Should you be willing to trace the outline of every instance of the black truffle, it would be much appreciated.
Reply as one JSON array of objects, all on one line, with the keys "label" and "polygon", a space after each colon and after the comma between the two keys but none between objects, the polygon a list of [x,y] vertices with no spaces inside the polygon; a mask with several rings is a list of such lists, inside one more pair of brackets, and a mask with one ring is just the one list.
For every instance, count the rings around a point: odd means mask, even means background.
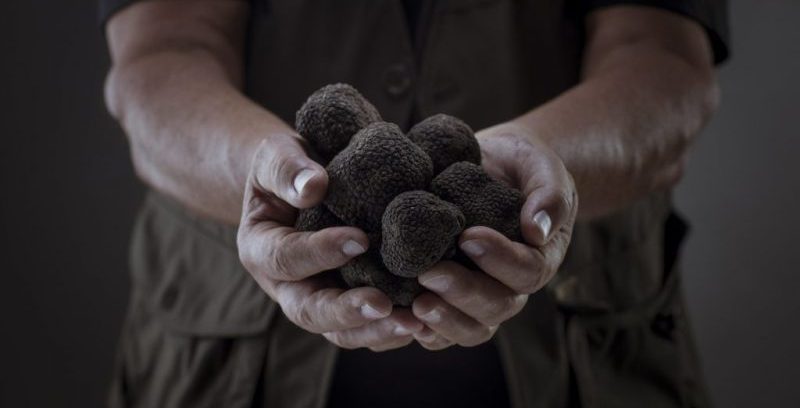
[{"label": "black truffle", "polygon": [[329,176],[328,194],[324,201],[325,206],[334,214],[348,224],[361,228],[368,232],[379,231],[384,210],[391,200],[401,193],[412,190],[420,190],[427,187],[432,177],[432,161],[422,150],[405,136],[396,125],[384,122],[377,122],[369,125],[353,136],[350,144],[332,159],[326,168]]},{"label": "black truffle", "polygon": [[455,117],[443,114],[437,114],[426,119],[412,127],[406,136],[423,149],[431,158],[434,168],[434,174],[438,174],[453,163],[464,161],[480,165],[481,161],[481,153],[479,144],[471,129],[466,123]]},{"label": "black truffle", "polygon": [[424,290],[414,277],[443,259],[453,259],[475,268],[470,259],[456,249],[457,238],[466,226],[484,225],[495,229],[512,239],[520,240],[519,215],[523,200],[519,192],[492,178],[480,168],[481,156],[480,147],[470,127],[457,118],[442,114],[429,117],[412,128],[406,137],[395,124],[381,122],[379,113],[353,88],[343,83],[324,87],[311,95],[296,116],[296,129],[308,142],[310,155],[325,165],[329,177],[328,194],[321,205],[300,211],[295,225],[298,230],[311,231],[342,225],[357,226],[367,233],[370,245],[367,252],[328,274],[336,274],[340,284],[352,287],[371,286],[383,291],[397,306],[410,306],[416,296]]},{"label": "black truffle", "polygon": [[380,251],[385,266],[394,274],[402,277],[413,278],[427,270],[443,258],[454,255],[457,237],[463,230],[465,223],[465,217],[457,207],[426,191],[410,191],[401,194],[394,198],[387,207],[382,217],[382,242]]},{"label": "black truffle", "polygon": [[300,209],[295,224],[295,228],[300,231],[317,231],[325,228],[346,225],[332,213],[323,205],[318,205],[318,206],[306,209]]},{"label": "black truffle", "polygon": [[443,200],[453,203],[461,210],[465,217],[467,227],[476,226],[487,226],[496,230],[513,240],[521,241],[521,235],[519,221],[519,214],[524,201],[521,193],[502,182],[491,177],[480,166],[466,162],[459,162],[451,165],[434,178],[429,189]]},{"label": "black truffle", "polygon": [[394,305],[406,307],[410,306],[416,296],[423,292],[424,288],[418,283],[416,279],[399,277],[392,274],[383,266],[378,256],[367,253],[354,259],[340,269],[342,278],[348,286],[353,287],[371,286],[380,290],[388,296]]},{"label": "black truffle", "polygon": [[334,84],[323,87],[312,94],[297,112],[295,125],[296,129],[308,142],[322,164],[326,164],[330,159],[347,146],[352,136],[369,124],[381,120],[379,113],[358,91],[348,84]]}]

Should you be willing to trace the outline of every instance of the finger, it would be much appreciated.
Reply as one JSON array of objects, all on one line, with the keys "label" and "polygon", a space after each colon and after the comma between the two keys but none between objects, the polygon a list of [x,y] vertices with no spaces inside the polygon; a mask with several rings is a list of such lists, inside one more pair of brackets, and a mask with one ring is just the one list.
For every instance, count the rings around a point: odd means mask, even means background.
[{"label": "finger", "polygon": [[486,273],[509,288],[520,294],[531,294],[539,290],[553,277],[561,263],[568,247],[569,237],[562,233],[555,234],[553,238],[545,245],[538,248],[510,240],[495,230],[485,227],[473,227],[464,231],[460,237],[459,246],[466,255]]},{"label": "finger", "polygon": [[412,308],[413,314],[430,328],[447,339],[462,346],[471,347],[488,341],[494,334],[497,328],[484,325],[450,305],[437,295],[432,293],[424,293],[415,299]]},{"label": "finger", "polygon": [[421,346],[427,350],[436,351],[444,349],[453,345],[454,343],[440,335],[428,327],[424,327],[420,332],[414,334],[414,337]]},{"label": "finger", "polygon": [[278,282],[273,284],[271,291],[274,299],[278,302],[288,319],[303,329],[315,333],[320,333],[352,329],[389,316],[392,311],[392,303],[387,296],[375,288],[365,287],[346,290],[330,287],[318,288],[322,285],[313,279],[296,282]]},{"label": "finger", "polygon": [[685,170],[688,163],[688,155],[683,154],[661,171],[655,174],[648,187],[649,191],[656,191],[673,187],[682,179]]},{"label": "finger", "polygon": [[[429,270],[420,275],[418,279],[421,285],[437,294],[445,301],[460,311],[476,320],[485,326],[495,326],[507,320],[519,312],[527,300],[527,296],[519,293],[490,276],[482,272],[468,269],[457,263],[447,261],[439,263]],[[517,274],[525,274],[525,270],[517,270]]]},{"label": "finger", "polygon": [[377,346],[369,347],[370,350],[374,352],[380,352],[387,351],[400,348],[405,347],[412,343],[414,340],[413,336],[408,336],[393,342],[384,344]]},{"label": "finger", "polygon": [[262,142],[257,150],[253,160],[252,171],[254,175],[254,181],[260,189],[271,192],[294,207],[301,208],[309,208],[319,203],[324,197],[328,183],[328,176],[323,167],[308,157],[298,138],[286,134],[286,136],[275,136]]},{"label": "finger", "polygon": [[[365,232],[353,227],[335,227],[313,232],[300,232],[286,225],[294,222],[294,209],[275,195],[251,186],[245,190],[242,218],[237,234],[237,244],[242,265],[257,279],[268,278],[279,280],[299,280],[323,271],[336,268],[344,264],[354,257],[366,251],[369,242]],[[252,185],[253,173],[248,178],[248,185]]]},{"label": "finger", "polygon": [[240,228],[248,228],[265,221],[272,221],[284,225],[292,225],[296,219],[297,211],[296,209],[272,193],[258,189],[253,184],[253,178],[251,174],[248,178],[243,201],[243,205],[240,223]]},{"label": "finger", "polygon": [[522,191],[526,198],[520,214],[520,220],[523,238],[528,242],[538,246],[544,245],[557,231],[564,229],[571,230],[574,219],[577,212],[578,200],[573,180],[560,159],[548,149],[540,149],[544,154],[526,156],[518,170]]},{"label": "finger", "polygon": [[323,271],[340,267],[356,256],[365,252],[370,244],[365,232],[353,227],[333,227],[311,232],[299,231],[272,221],[265,221],[255,225],[240,228],[237,237],[240,259],[247,270],[256,275],[263,275],[272,279],[287,281],[300,280]]},{"label": "finger", "polygon": [[380,350],[394,348],[413,342],[413,334],[421,330],[424,326],[406,309],[395,309],[390,316],[356,328],[345,330],[323,333],[327,339],[340,347],[350,349],[365,347]]}]

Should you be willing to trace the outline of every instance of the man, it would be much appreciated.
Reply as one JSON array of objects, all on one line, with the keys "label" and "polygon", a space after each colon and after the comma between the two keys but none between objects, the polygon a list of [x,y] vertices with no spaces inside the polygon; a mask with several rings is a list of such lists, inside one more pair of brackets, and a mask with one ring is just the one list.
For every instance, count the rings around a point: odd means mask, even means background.
[{"label": "man", "polygon": [[[726,58],[724,5],[706,1],[521,1],[501,0],[423,1],[186,0],[108,1],[103,7],[113,64],[106,85],[107,106],[128,134],[136,174],[152,188],[137,224],[132,250],[133,289],[112,396],[115,406],[589,406],[708,406],[683,307],[675,262],[684,226],[671,212],[669,190],[680,178],[687,150],[717,105],[714,63]],[[477,129],[486,172],[522,190],[526,197],[520,220],[525,243],[512,242],[491,229],[474,226],[460,235],[459,246],[482,271],[444,261],[418,278],[430,292],[419,296],[410,309],[393,308],[387,297],[374,288],[342,289],[328,285],[318,274],[342,265],[369,247],[364,231],[342,226],[308,234],[291,229],[297,208],[312,207],[324,198],[328,181],[324,168],[307,157],[302,139],[292,128],[293,113],[313,90],[331,82],[350,82],[375,104],[385,119],[405,127],[439,111],[459,117]]]}]

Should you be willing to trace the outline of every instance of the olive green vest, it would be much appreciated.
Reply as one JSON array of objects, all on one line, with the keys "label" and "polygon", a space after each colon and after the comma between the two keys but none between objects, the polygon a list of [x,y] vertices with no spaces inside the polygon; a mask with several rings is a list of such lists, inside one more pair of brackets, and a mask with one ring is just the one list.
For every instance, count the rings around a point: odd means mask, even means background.
[{"label": "olive green vest", "polygon": [[[578,81],[583,43],[582,22],[569,5],[561,1],[442,0],[422,15],[419,47],[412,46],[401,2],[377,0],[254,0],[246,45],[246,93],[291,124],[297,109],[311,92],[328,83],[350,82],[380,109],[385,119],[406,126],[417,119],[441,112],[461,117],[476,130],[508,120],[558,95]],[[569,253],[555,281],[532,297],[523,311],[500,327],[495,340],[504,365],[513,407],[708,407],[682,299],[675,261],[685,226],[671,211],[669,193],[647,196],[618,214],[576,225]],[[288,321],[239,264],[235,243],[235,229],[193,215],[167,198],[151,192],[140,215],[133,239],[131,261],[133,290],[112,397],[112,406],[251,406],[256,399],[268,407],[323,407],[337,350],[322,337],[304,332]]]}]

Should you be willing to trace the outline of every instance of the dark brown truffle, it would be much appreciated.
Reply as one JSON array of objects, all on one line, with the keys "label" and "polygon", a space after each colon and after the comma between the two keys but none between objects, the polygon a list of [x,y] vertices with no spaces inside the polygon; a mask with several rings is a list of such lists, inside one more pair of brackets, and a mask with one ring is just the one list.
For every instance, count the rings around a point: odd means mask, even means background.
[{"label": "dark brown truffle", "polygon": [[311,95],[296,114],[295,128],[308,142],[322,164],[326,164],[330,159],[347,146],[352,136],[369,124],[381,120],[379,113],[358,91],[348,84],[334,84],[323,87]]},{"label": "dark brown truffle", "polygon": [[337,84],[324,87],[311,95],[296,116],[296,128],[309,143],[309,155],[325,165],[329,177],[328,194],[321,205],[300,211],[295,225],[298,230],[311,231],[342,225],[354,226],[363,229],[369,240],[369,250],[336,270],[328,271],[349,287],[372,286],[386,293],[396,306],[410,306],[416,296],[424,290],[414,278],[442,259],[452,259],[477,268],[456,246],[458,236],[465,227],[480,225],[492,227],[512,239],[520,240],[519,213],[524,199],[519,192],[492,178],[480,168],[481,156],[480,147],[470,127],[457,118],[442,114],[429,117],[412,128],[406,137],[395,124],[382,122],[376,109],[349,85]]},{"label": "dark brown truffle", "polygon": [[301,209],[298,214],[295,224],[295,228],[300,231],[317,231],[325,228],[346,225],[326,208],[322,205],[318,205],[318,206],[306,209]]},{"label": "dark brown truffle", "polygon": [[406,307],[410,306],[416,296],[423,292],[424,288],[415,279],[399,277],[392,274],[382,265],[380,260],[377,256],[366,254],[353,259],[340,269],[343,280],[351,287],[371,286],[380,290],[388,296],[394,305]]},{"label": "dark brown truffle", "polygon": [[380,252],[385,266],[394,274],[402,277],[413,278],[427,270],[446,256],[454,255],[457,238],[465,226],[464,216],[457,207],[426,191],[410,191],[401,194],[394,198],[387,207],[382,218],[382,243]]},{"label": "dark brown truffle", "polygon": [[430,186],[430,190],[442,199],[454,204],[461,210],[465,217],[467,227],[478,226],[487,226],[496,230],[513,240],[520,241],[521,237],[519,221],[520,211],[524,201],[521,193],[502,182],[491,177],[480,166],[466,162],[459,162],[453,164],[435,177]]},{"label": "dark brown truffle", "polygon": [[406,136],[425,151],[431,158],[434,168],[434,174],[437,174],[452,164],[461,161],[471,162],[479,165],[481,161],[481,153],[479,144],[473,133],[472,129],[463,121],[455,117],[443,114],[437,114],[426,119],[412,127]]},{"label": "dark brown truffle", "polygon": [[429,183],[432,177],[432,164],[430,158],[404,135],[396,125],[384,122],[377,122],[369,125],[354,136],[349,145],[332,159],[326,169],[329,176],[328,194],[324,201],[325,206],[334,214],[348,224],[361,228],[368,232],[379,231],[384,210],[391,200],[399,194],[407,191],[424,189]]}]

